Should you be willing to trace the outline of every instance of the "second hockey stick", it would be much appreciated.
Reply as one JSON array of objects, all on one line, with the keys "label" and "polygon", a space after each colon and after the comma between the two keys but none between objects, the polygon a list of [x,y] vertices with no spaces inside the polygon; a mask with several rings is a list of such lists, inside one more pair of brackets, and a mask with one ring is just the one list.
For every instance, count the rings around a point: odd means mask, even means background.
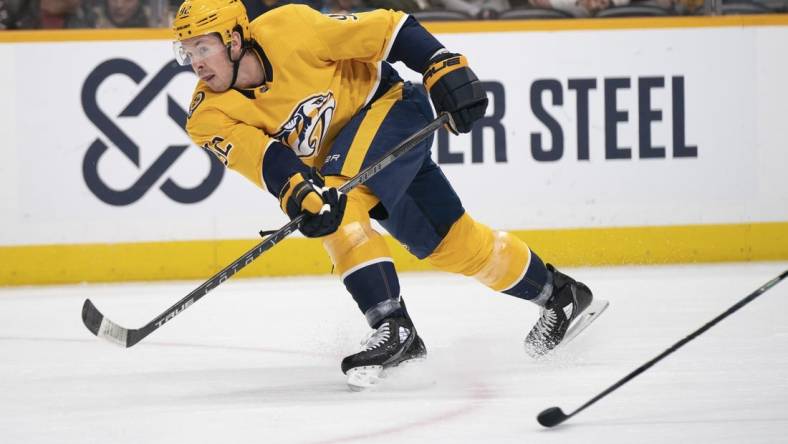
[{"label": "second hockey stick", "polygon": [[661,360],[698,336],[722,320],[752,301],[787,277],[788,277],[788,270],[768,282],[752,293],[732,306],[727,310],[707,323],[697,330],[675,344],[653,359],[642,365],[571,413],[567,415],[558,407],[552,407],[544,410],[538,415],[537,420],[542,426],[549,427],[553,427],[567,420],[598,401],[648,369]]},{"label": "second hockey stick", "polygon": [[[299,215],[226,267],[220,271],[147,324],[137,329],[127,329],[113,322],[104,316],[89,299],[85,300],[82,310],[82,319],[84,324],[94,335],[126,348],[131,347],[146,337],[249,264],[263,253],[271,248],[297,229],[304,216]],[[345,193],[362,184],[417,145],[449,121],[449,114],[441,114],[440,116],[412,135],[388,152],[380,159],[362,170],[339,188],[340,192]]]}]

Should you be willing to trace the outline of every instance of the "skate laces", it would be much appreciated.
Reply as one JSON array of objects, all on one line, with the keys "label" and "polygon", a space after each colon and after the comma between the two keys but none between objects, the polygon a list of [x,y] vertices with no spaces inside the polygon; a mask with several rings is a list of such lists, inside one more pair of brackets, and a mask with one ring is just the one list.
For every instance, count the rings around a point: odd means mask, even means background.
[{"label": "skate laces", "polygon": [[558,316],[556,312],[553,308],[544,308],[542,313],[534,329],[540,336],[544,337],[548,337],[550,334],[552,329],[555,327],[558,320]]},{"label": "skate laces", "polygon": [[376,330],[369,332],[365,338],[361,342],[364,351],[372,350],[380,346],[387,341],[390,337],[391,332],[388,321],[382,325]]}]

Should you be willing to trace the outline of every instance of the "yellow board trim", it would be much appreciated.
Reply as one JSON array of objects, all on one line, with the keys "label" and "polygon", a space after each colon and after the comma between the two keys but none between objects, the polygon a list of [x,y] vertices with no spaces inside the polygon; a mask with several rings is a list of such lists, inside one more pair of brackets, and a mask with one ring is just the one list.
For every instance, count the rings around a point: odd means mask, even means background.
[{"label": "yellow board trim", "polygon": [[[699,28],[774,26],[788,26],[788,14],[765,14],[763,15],[669,17],[567,19],[547,20],[504,20],[437,22],[426,22],[425,27],[431,32],[440,34],[461,33],[524,32],[642,29]],[[174,40],[173,33],[168,29],[87,29],[83,30],[25,30],[3,31],[0,35],[0,43],[20,43],[134,40]]]},{"label": "yellow board trim", "polygon": [[[546,261],[561,266],[593,266],[635,264],[705,263],[712,262],[788,260],[788,222],[742,224],[564,229],[513,231]],[[167,280],[205,280],[256,245],[256,240],[201,241],[72,245],[55,245],[0,247],[0,285],[62,284],[67,283]],[[280,276],[330,273],[331,263],[319,239],[291,238],[274,247],[239,273],[239,277]],[[391,238],[386,238],[399,271],[434,270],[426,262],[418,260]]]}]

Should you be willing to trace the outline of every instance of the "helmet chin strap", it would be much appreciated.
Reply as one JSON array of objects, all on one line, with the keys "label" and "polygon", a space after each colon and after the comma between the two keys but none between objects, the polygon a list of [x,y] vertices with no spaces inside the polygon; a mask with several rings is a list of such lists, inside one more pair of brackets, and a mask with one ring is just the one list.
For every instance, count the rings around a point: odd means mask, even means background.
[{"label": "helmet chin strap", "polygon": [[242,47],[240,56],[237,60],[233,60],[231,54],[231,45],[227,45],[227,52],[228,58],[233,64],[233,73],[229,88],[227,89],[233,88],[236,83],[241,61],[247,49],[247,45],[243,44]]}]

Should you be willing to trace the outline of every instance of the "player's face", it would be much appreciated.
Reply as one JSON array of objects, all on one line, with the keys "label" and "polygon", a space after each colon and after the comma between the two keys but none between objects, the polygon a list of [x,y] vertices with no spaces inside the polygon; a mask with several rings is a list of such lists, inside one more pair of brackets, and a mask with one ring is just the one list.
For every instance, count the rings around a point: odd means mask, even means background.
[{"label": "player's face", "polygon": [[225,91],[229,89],[231,85],[233,67],[228,58],[226,48],[220,38],[215,35],[206,35],[191,38],[181,42],[182,47],[181,52],[186,56],[194,71],[198,75],[201,80],[205,82],[212,91],[219,92]]}]

